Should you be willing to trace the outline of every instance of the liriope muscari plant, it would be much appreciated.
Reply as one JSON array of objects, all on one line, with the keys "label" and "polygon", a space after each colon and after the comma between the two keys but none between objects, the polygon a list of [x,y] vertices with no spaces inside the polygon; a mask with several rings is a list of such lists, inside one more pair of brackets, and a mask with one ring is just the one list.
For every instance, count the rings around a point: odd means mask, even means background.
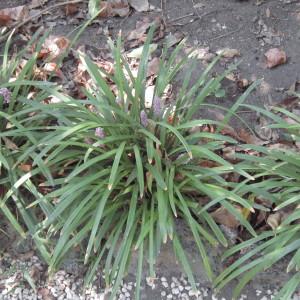
[{"label": "liriope muscari plant", "polygon": [[[213,61],[194,84],[190,85],[192,72],[188,72],[176,96],[167,103],[163,96],[165,90],[188,60],[179,56],[182,43],[172,53],[165,47],[161,55],[159,71],[155,80],[154,95],[149,104],[145,99],[147,69],[151,46],[152,28],[142,52],[137,74],[133,74],[125,55],[121,52],[121,40],[111,44],[114,56],[114,74],[108,74],[80,52],[79,57],[94,83],[84,90],[86,100],[73,99],[55,88],[44,87],[45,91],[59,99],[58,103],[33,105],[39,110],[56,118],[56,123],[38,143],[39,152],[32,164],[35,170],[39,170],[38,162],[43,161],[45,166],[54,174],[61,174],[50,179],[45,178],[43,185],[51,188],[52,192],[37,198],[32,206],[38,206],[44,203],[51,203],[51,208],[37,228],[47,241],[54,241],[55,245],[48,243],[51,254],[50,271],[54,271],[73,247],[81,244],[84,248],[84,262],[88,267],[85,283],[92,281],[99,265],[103,267],[106,285],[111,288],[111,300],[115,296],[128,268],[133,252],[137,253],[138,258],[137,271],[136,298],[139,299],[143,267],[148,264],[150,278],[155,278],[155,263],[162,244],[171,241],[175,253],[192,286],[196,290],[193,272],[182,244],[182,237],[176,232],[175,223],[177,218],[183,219],[192,234],[208,277],[211,281],[214,277],[206,246],[227,245],[225,236],[206,209],[201,206],[199,199],[205,196],[229,210],[254,237],[255,231],[234,204],[253,211],[253,203],[235,192],[223,176],[234,171],[251,180],[251,175],[237,164],[233,164],[223,159],[219,154],[225,143],[236,144],[235,139],[219,134],[225,123],[206,119],[193,119],[208,96],[214,95],[219,89],[221,81],[231,70],[211,79],[210,72],[219,57]],[[224,118],[227,122],[254,87],[255,83],[237,101]],[[205,124],[220,128],[213,133],[201,129]]]}]

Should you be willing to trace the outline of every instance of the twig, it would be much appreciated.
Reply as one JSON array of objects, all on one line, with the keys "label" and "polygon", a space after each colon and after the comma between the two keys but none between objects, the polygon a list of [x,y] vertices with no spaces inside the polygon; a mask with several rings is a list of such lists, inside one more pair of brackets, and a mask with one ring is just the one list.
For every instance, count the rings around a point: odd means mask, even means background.
[{"label": "twig", "polygon": [[[67,1],[55,4],[42,10],[34,15],[31,16],[15,26],[14,29],[15,30],[19,29],[21,27],[32,20],[39,17],[48,12],[52,10],[61,6],[64,6],[68,4],[73,4],[77,3],[86,2],[85,0],[74,0],[70,1]],[[10,34],[10,31],[0,38],[0,43],[7,39]]]},{"label": "twig", "polygon": [[171,20],[168,21],[171,23],[172,23],[188,17],[193,16],[194,16],[194,13],[191,13],[184,15],[177,18],[175,18]]},{"label": "twig", "polygon": [[167,23],[164,11],[165,11],[166,7],[166,3],[165,0],[161,0],[161,14],[162,20],[164,24],[165,27],[167,27]]},{"label": "twig", "polygon": [[223,11],[229,10],[229,8],[226,8],[222,9],[216,9],[202,14],[200,15],[197,11],[197,17],[193,19],[188,22],[183,24],[179,23],[173,24],[171,25],[178,26],[184,26],[186,25],[202,19],[207,16],[211,14],[217,13]]},{"label": "twig", "polygon": [[235,33],[241,30],[244,26],[243,24],[242,26],[241,26],[237,29],[226,33],[222,35],[220,35],[216,37],[209,39],[209,41],[212,41],[226,37]]}]

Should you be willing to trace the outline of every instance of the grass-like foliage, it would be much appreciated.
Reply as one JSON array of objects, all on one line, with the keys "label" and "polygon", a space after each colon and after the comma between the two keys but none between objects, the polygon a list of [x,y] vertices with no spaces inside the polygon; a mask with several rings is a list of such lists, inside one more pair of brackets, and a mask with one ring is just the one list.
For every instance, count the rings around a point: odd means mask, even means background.
[{"label": "grass-like foliage", "polygon": [[290,258],[286,271],[292,273],[291,278],[283,287],[274,299],[290,299],[300,283],[300,276],[299,272],[300,262],[300,252],[299,248],[300,244],[300,212],[299,208],[300,198],[300,154],[299,150],[300,132],[300,118],[295,114],[283,108],[275,108],[271,111],[248,105],[243,105],[262,114],[270,119],[272,124],[267,127],[274,129],[279,129],[286,143],[277,144],[273,147],[263,147],[252,145],[245,145],[245,147],[251,148],[257,150],[260,155],[258,156],[247,157],[243,155],[239,157],[246,161],[251,159],[251,163],[257,167],[256,184],[244,185],[244,189],[263,198],[272,204],[272,210],[270,215],[268,221],[273,230],[271,231],[264,231],[260,235],[235,246],[223,254],[223,260],[240,251],[247,252],[237,260],[221,274],[217,277],[215,282],[218,288],[221,288],[232,280],[238,278],[239,282],[234,293],[235,298],[239,295],[243,287],[259,273],[269,268],[285,257]]},{"label": "grass-like foliage", "polygon": [[[36,147],[41,132],[34,130],[42,124],[46,124],[47,120],[45,115],[34,115],[28,97],[35,88],[48,83],[39,82],[34,80],[34,69],[36,65],[38,54],[45,37],[38,39],[40,32],[37,32],[29,43],[21,51],[11,54],[10,50],[12,33],[6,42],[2,56],[2,64],[0,74],[0,175],[0,210],[19,234],[24,238],[28,230],[37,243],[38,248],[45,259],[49,258],[45,248],[36,234],[36,225],[38,222],[38,217],[35,210],[29,212],[26,208],[30,203],[31,197],[38,197],[38,192],[30,178],[42,170],[47,174],[47,170],[38,162],[39,170],[34,171],[31,175],[30,170],[31,163],[35,157],[35,151],[28,152],[28,148]],[[21,64],[24,53],[33,49],[33,44],[35,48],[31,58]],[[45,92],[35,92],[36,101],[42,101],[45,97]]]},{"label": "grass-like foliage", "polygon": [[[253,203],[234,192],[231,183],[224,179],[224,174],[236,172],[248,178],[253,178],[238,164],[234,165],[222,158],[219,153],[225,143],[237,143],[234,139],[221,135],[218,129],[214,134],[201,129],[203,125],[213,124],[221,128],[226,125],[214,121],[202,119],[192,119],[208,96],[217,92],[226,73],[214,78],[208,76],[217,59],[212,63],[192,87],[190,81],[192,72],[188,72],[174,100],[166,104],[162,97],[167,86],[186,62],[187,58],[179,59],[180,45],[172,52],[165,48],[161,56],[159,72],[155,82],[155,91],[151,106],[145,104],[145,90],[152,29],[144,46],[137,75],[133,74],[126,59],[121,52],[121,39],[115,45],[111,44],[114,55],[114,74],[107,74],[83,54],[78,54],[95,84],[85,91],[87,100],[77,100],[63,94],[57,89],[44,88],[61,102],[53,104],[34,104],[37,110],[56,118],[56,122],[38,142],[38,153],[33,161],[34,170],[40,170],[38,164],[41,160],[53,176],[42,183],[53,191],[37,198],[32,207],[48,203],[51,208],[45,213],[46,217],[38,226],[39,232],[46,235],[46,240],[55,239],[55,243],[50,262],[50,269],[55,270],[68,252],[78,244],[84,245],[84,261],[88,268],[86,283],[91,283],[99,265],[103,265],[106,285],[112,287],[111,300],[115,296],[128,267],[133,251],[137,251],[138,257],[136,297],[139,298],[142,272],[146,262],[149,266],[149,278],[155,278],[155,262],[162,243],[171,241],[176,256],[194,289],[196,289],[192,268],[183,248],[182,241],[175,228],[176,218],[182,218],[192,233],[209,279],[214,277],[207,251],[207,244],[214,246],[220,243],[227,247],[226,238],[206,209],[200,206],[199,198],[205,196],[226,208],[255,236],[255,231],[233,204],[237,204],[249,210],[253,210]],[[254,84],[236,103],[241,103],[255,86]],[[235,105],[224,119],[229,119],[239,105]],[[112,93],[111,85],[115,87]]]},{"label": "grass-like foliage", "polygon": [[[177,218],[183,220],[193,237],[208,278],[220,289],[233,279],[241,278],[234,292],[234,297],[238,296],[245,285],[258,273],[268,268],[287,255],[292,255],[286,270],[294,274],[279,293],[276,299],[289,299],[300,282],[299,268],[300,264],[299,236],[300,166],[299,146],[300,140],[300,117],[281,108],[270,111],[242,104],[259,82],[252,84],[227,112],[223,122],[195,118],[203,108],[208,97],[220,94],[221,81],[234,67],[214,78],[210,74],[219,57],[214,60],[195,83],[191,84],[192,70],[188,71],[183,81],[170,98],[165,97],[166,91],[184,65],[197,66],[181,56],[182,44],[172,51],[165,47],[162,52],[152,98],[146,93],[148,64],[152,48],[153,27],[144,45],[137,73],[133,72],[129,62],[121,50],[122,46],[120,37],[116,43],[110,42],[114,57],[114,71],[108,74],[79,51],[78,56],[93,81],[84,90],[86,100],[74,99],[62,92],[57,85],[35,80],[34,68],[38,63],[38,54],[47,35],[37,41],[38,32],[24,50],[14,55],[9,55],[11,37],[7,41],[3,54],[0,75],[0,211],[23,238],[29,233],[35,241],[38,249],[50,267],[50,271],[55,271],[70,250],[79,244],[84,254],[84,263],[88,266],[85,283],[92,282],[99,266],[103,268],[106,285],[111,289],[110,300],[115,297],[128,269],[133,255],[138,258],[137,270],[136,299],[139,299],[143,271],[148,264],[150,281],[155,278],[155,263],[163,243],[171,242],[176,256],[195,291],[196,287],[193,271],[183,245],[183,237],[176,232]],[[231,137],[220,133],[241,105],[259,112],[273,121],[270,127],[280,129],[287,143],[269,146],[239,145],[240,151],[236,153],[234,163],[222,158],[222,148],[238,143]],[[221,206],[230,212],[249,233],[250,239],[235,246],[223,254],[225,259],[241,250],[245,253],[215,278],[208,251],[219,244],[227,247],[227,240],[209,212]],[[257,234],[248,221],[250,212],[265,213],[273,230]],[[34,48],[32,57],[20,65],[24,52]]]}]

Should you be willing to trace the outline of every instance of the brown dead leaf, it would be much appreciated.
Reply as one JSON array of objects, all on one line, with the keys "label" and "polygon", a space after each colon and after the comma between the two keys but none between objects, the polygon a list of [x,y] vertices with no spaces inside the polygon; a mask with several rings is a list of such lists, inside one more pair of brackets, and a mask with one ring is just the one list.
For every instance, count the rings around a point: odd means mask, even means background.
[{"label": "brown dead leaf", "polygon": [[49,289],[47,288],[39,288],[38,293],[38,295],[42,297],[43,300],[54,300],[55,298],[51,293]]},{"label": "brown dead leaf", "polygon": [[3,20],[10,18],[10,20],[18,21],[22,21],[26,19],[29,15],[29,10],[27,6],[23,5],[19,6],[10,8],[7,8],[0,10],[0,19],[4,19]]},{"label": "brown dead leaf", "polygon": [[204,47],[206,48],[197,48],[195,49],[191,52],[192,49],[191,48],[187,48],[185,51],[186,53],[190,53],[190,57],[192,58],[196,58],[203,61],[208,62],[212,60],[215,56],[215,54],[210,52],[210,48],[208,47]]},{"label": "brown dead leaf", "polygon": [[264,54],[266,58],[266,63],[268,68],[273,68],[279,65],[286,63],[287,60],[286,53],[282,50],[278,48],[273,48],[271,49],[270,49]]},{"label": "brown dead leaf", "polygon": [[241,130],[237,130],[237,132],[239,140],[247,144],[263,145],[266,142],[258,138],[254,135],[252,134],[248,131],[243,128],[239,129]]},{"label": "brown dead leaf", "polygon": [[[212,218],[219,224],[225,225],[225,226],[229,228],[236,229],[240,224],[238,220],[225,208],[223,207],[221,207],[212,213],[211,214]],[[241,208],[236,206],[235,208],[241,213],[243,213],[242,212]]]},{"label": "brown dead leaf", "polygon": [[237,56],[240,56],[240,52],[236,49],[226,48],[222,49],[221,49],[216,52],[219,56],[220,55],[225,58],[233,58]]},{"label": "brown dead leaf", "polygon": [[159,69],[160,59],[158,57],[154,57],[149,63],[147,73],[147,77],[154,75],[156,75],[158,73]]},{"label": "brown dead leaf", "polygon": [[68,47],[70,43],[68,39],[66,37],[60,36],[48,36],[50,37],[46,39],[43,45],[42,51],[39,54],[40,58],[42,56],[49,56],[49,59],[52,60],[56,59],[58,57],[62,54],[64,53],[64,52]]},{"label": "brown dead leaf", "polygon": [[12,18],[10,16],[6,15],[4,15],[0,13],[0,26],[7,26],[12,22]]},{"label": "brown dead leaf", "polygon": [[156,30],[154,34],[153,42],[163,37],[164,35],[164,29],[165,29],[163,21],[161,17],[157,17],[153,20],[148,19],[150,18],[144,18],[141,20],[137,21],[136,26],[136,28],[130,32],[126,39],[131,42],[130,43],[129,48],[131,49],[136,47],[139,45],[144,43],[147,37],[147,33],[148,29],[152,26],[155,26]]},{"label": "brown dead leaf", "polygon": [[282,220],[282,216],[280,212],[276,212],[278,213],[270,214],[269,217],[267,219],[267,224],[274,230],[280,226]]},{"label": "brown dead leaf", "polygon": [[143,12],[148,11],[150,7],[149,4],[148,0],[128,0],[131,7],[132,7],[138,12]]},{"label": "brown dead leaf", "polygon": [[5,143],[5,147],[10,150],[16,150],[20,149],[18,147],[13,141],[6,137],[3,137],[4,143]]},{"label": "brown dead leaf", "polygon": [[100,9],[102,10],[98,16],[104,18],[116,16],[124,17],[128,15],[129,13],[129,5],[127,1],[125,0],[113,0],[109,1],[101,1],[100,5]]},{"label": "brown dead leaf", "polygon": [[26,172],[30,172],[32,169],[32,165],[30,164],[25,164],[23,163],[19,165],[18,168],[23,171]]},{"label": "brown dead leaf", "polygon": [[280,105],[278,106],[283,107],[287,109],[291,109],[298,105],[300,102],[300,101],[299,97],[289,96],[287,97],[278,104]]},{"label": "brown dead leaf", "polygon": [[244,90],[248,87],[250,83],[248,79],[244,78],[237,80],[237,85],[239,89]]},{"label": "brown dead leaf", "polygon": [[30,9],[34,9],[42,6],[48,2],[48,0],[32,0],[30,5],[29,6]]},{"label": "brown dead leaf", "polygon": [[73,15],[77,13],[79,9],[79,7],[77,3],[68,3],[65,7],[65,12],[66,16],[68,16]]}]

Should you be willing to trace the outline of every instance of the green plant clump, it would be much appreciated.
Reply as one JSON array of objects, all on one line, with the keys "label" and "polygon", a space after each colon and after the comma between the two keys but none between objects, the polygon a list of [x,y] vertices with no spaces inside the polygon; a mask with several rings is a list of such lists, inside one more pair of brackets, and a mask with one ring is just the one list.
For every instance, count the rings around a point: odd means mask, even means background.
[{"label": "green plant clump", "polygon": [[[291,278],[283,287],[276,296],[274,300],[287,299],[292,299],[293,294],[300,284],[300,275],[299,271],[300,263],[300,252],[299,248],[300,244],[300,212],[299,208],[300,198],[300,154],[299,150],[300,132],[300,118],[294,113],[282,108],[272,108],[274,112],[248,105],[242,105],[260,113],[270,119],[269,129],[279,129],[281,132],[286,143],[276,144],[273,146],[265,147],[254,145],[244,145],[244,146],[255,150],[261,155],[249,157],[251,156],[240,155],[239,157],[257,167],[256,183],[246,185],[242,183],[242,188],[264,198],[271,203],[273,208],[269,220],[273,230],[267,231],[263,231],[260,235],[235,246],[224,253],[223,260],[240,251],[248,250],[245,255],[243,255],[216,278],[215,282],[216,286],[220,289],[233,279],[239,278],[239,283],[235,289],[234,296],[237,297],[246,284],[255,277],[257,273],[265,271],[284,257],[290,257],[290,260],[285,271],[292,273]],[[272,223],[272,219],[277,221]]]},{"label": "green plant clump", "polygon": [[[231,137],[221,134],[223,128],[259,82],[253,83],[227,112],[223,122],[194,118],[205,105],[208,97],[220,94],[221,82],[233,68],[216,77],[211,77],[210,72],[219,58],[214,60],[195,83],[191,84],[192,70],[187,73],[173,100],[165,100],[164,93],[184,65],[189,62],[189,57],[179,59],[182,43],[171,53],[165,46],[161,55],[158,75],[155,81],[154,94],[150,101],[146,97],[147,68],[151,50],[152,28],[143,49],[137,74],[133,74],[126,57],[122,55],[120,38],[116,44],[110,43],[114,56],[114,73],[108,74],[83,54],[78,53],[81,62],[86,68],[93,82],[84,92],[86,100],[78,100],[64,94],[57,86],[32,80],[32,69],[42,42],[38,44],[37,51],[13,83],[7,83],[18,64],[16,59],[14,65],[8,64],[8,43],[5,52],[1,77],[0,102],[0,146],[1,195],[0,209],[19,233],[24,237],[27,230],[36,242],[37,247],[50,267],[50,271],[54,272],[71,249],[79,245],[84,252],[84,262],[88,267],[85,284],[91,283],[99,266],[103,267],[106,286],[111,289],[110,299],[114,298],[128,269],[134,251],[138,258],[137,271],[136,298],[139,298],[144,265],[148,264],[150,280],[155,278],[155,264],[162,244],[171,241],[174,252],[195,291],[196,286],[192,267],[185,252],[181,237],[176,230],[176,219],[182,219],[192,234],[208,277],[219,288],[246,272],[235,291],[234,296],[238,295],[244,286],[256,273],[269,267],[287,254],[295,252],[287,270],[299,267],[299,230],[297,209],[276,229],[257,234],[243,213],[269,209],[255,202],[256,197],[263,196],[273,203],[277,211],[299,202],[299,153],[295,150],[278,150],[256,145],[239,145],[240,148],[255,150],[259,155],[236,153],[235,163],[222,158],[223,145],[234,145],[238,142]],[[226,251],[224,258],[252,245],[258,245],[235,262],[215,279],[207,250],[219,244],[227,247],[227,240],[208,210],[220,206],[229,211],[248,232],[252,238]],[[286,111],[279,111],[296,121],[290,126],[274,113],[259,110],[277,123],[273,127],[285,128],[294,142],[299,142],[299,118]],[[285,297],[291,295],[298,285],[300,278],[297,272],[280,293]],[[34,100],[27,99],[30,87],[37,88]],[[239,174],[240,182],[230,180],[232,174]],[[203,197],[210,200],[204,207],[200,204]],[[55,104],[45,100],[51,96],[56,98]],[[214,131],[206,131],[203,126],[212,126]],[[16,217],[15,209],[21,214],[21,219]],[[41,186],[47,189],[47,193],[41,192]],[[23,165],[31,166],[28,172]]]},{"label": "green plant clump", "polygon": [[[33,129],[46,123],[46,115],[41,114],[37,115],[30,115],[34,111],[31,106],[28,97],[32,89],[48,83],[35,82],[34,77],[34,69],[41,46],[46,36],[39,39],[40,31],[38,31],[32,38],[22,51],[10,55],[9,50],[10,50],[12,34],[9,37],[5,45],[2,57],[2,64],[0,74],[0,186],[0,210],[17,232],[25,239],[28,230],[37,244],[38,248],[45,259],[49,258],[47,251],[36,232],[36,224],[39,223],[37,214],[39,211],[34,210],[28,211],[27,207],[33,197],[38,197],[38,193],[34,183],[31,179],[31,176],[36,175],[40,170],[45,170],[38,160],[37,164],[40,169],[35,171],[31,175],[26,167],[30,165],[35,156],[35,152],[28,152],[28,148],[36,146],[40,137],[39,131],[34,131]],[[20,64],[24,54],[35,45],[35,50],[31,58],[24,62],[20,69]],[[45,97],[45,93],[41,92],[36,92],[36,101],[42,101]],[[41,206],[44,212],[47,208],[47,204]]]},{"label": "green plant clump", "polygon": [[[87,100],[77,100],[62,94],[56,89],[44,88],[52,95],[60,99],[60,103],[44,105],[35,104],[36,108],[56,118],[56,123],[38,143],[39,153],[33,161],[33,166],[42,159],[52,174],[64,174],[45,181],[44,185],[51,187],[53,191],[37,199],[31,206],[35,206],[44,202],[51,203],[52,209],[38,226],[39,233],[46,233],[45,239],[57,239],[50,261],[50,270],[55,270],[69,250],[79,244],[85,245],[84,263],[89,266],[85,283],[91,283],[100,263],[104,264],[105,283],[112,288],[111,299],[115,296],[128,267],[134,250],[138,253],[137,283],[136,294],[138,299],[139,295],[143,266],[146,260],[149,265],[149,278],[155,278],[155,262],[162,243],[171,240],[175,255],[182,265],[192,286],[196,290],[193,272],[175,227],[176,218],[182,218],[192,233],[208,276],[212,280],[214,276],[206,249],[206,244],[227,246],[226,238],[208,212],[200,206],[199,197],[207,196],[225,207],[255,236],[255,232],[249,223],[235,207],[233,202],[253,211],[253,203],[241,197],[230,188],[230,183],[224,179],[224,174],[236,172],[246,177],[252,177],[237,164],[233,165],[218,155],[225,143],[236,144],[234,139],[216,132],[211,134],[200,127],[208,124],[223,128],[223,123],[205,119],[191,120],[208,96],[216,93],[226,73],[209,80],[209,72],[219,58],[215,59],[194,85],[190,87],[191,72],[187,74],[175,102],[165,103],[162,99],[167,86],[186,62],[187,57],[176,62],[181,44],[171,53],[165,48],[161,58],[159,72],[155,82],[155,89],[152,105],[145,104],[145,87],[152,29],[144,46],[137,76],[133,75],[127,62],[121,53],[121,43],[120,38],[115,47],[111,42],[115,63],[113,76],[102,71],[87,57],[79,55],[94,83],[93,87],[85,90]],[[229,119],[239,105],[235,105],[228,113],[224,120]],[[237,102],[242,102],[256,85],[253,85]],[[114,94],[107,81],[116,86]],[[215,163],[213,167],[206,166],[207,162]]]}]

